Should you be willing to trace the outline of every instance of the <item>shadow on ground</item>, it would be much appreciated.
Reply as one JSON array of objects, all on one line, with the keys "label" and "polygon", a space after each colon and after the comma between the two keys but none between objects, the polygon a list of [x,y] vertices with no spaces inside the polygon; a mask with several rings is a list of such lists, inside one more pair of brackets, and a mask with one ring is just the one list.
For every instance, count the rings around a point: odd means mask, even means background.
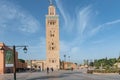
[{"label": "shadow on ground", "polygon": [[37,80],[50,79],[55,79],[56,80],[57,78],[61,79],[60,78],[68,77],[73,74],[80,74],[80,72],[66,72],[68,73],[64,73],[57,75],[51,75],[49,74],[45,76],[38,77],[30,79],[26,79],[29,80]]},{"label": "shadow on ground", "polygon": [[44,79],[49,79],[60,78],[67,77],[67,75],[63,75],[55,76],[50,75],[46,76],[43,76],[35,78],[29,79],[26,80],[31,80]]}]

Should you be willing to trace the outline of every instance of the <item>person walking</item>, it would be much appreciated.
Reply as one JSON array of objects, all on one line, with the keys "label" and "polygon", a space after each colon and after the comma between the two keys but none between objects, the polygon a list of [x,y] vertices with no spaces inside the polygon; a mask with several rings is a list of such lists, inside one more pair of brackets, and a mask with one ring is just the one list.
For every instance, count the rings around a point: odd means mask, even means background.
[{"label": "person walking", "polygon": [[53,72],[54,71],[52,66],[51,71]]},{"label": "person walking", "polygon": [[47,74],[49,74],[49,67],[47,67]]},{"label": "person walking", "polygon": [[120,69],[118,72],[120,76]]}]

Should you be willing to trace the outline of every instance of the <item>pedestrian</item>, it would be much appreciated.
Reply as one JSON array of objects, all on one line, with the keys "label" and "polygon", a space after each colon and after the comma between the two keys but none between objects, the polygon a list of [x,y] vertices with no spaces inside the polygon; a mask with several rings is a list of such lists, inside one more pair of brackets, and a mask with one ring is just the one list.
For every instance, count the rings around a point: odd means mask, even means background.
[{"label": "pedestrian", "polygon": [[73,71],[73,67],[72,66],[71,71]]},{"label": "pedestrian", "polygon": [[49,67],[47,67],[47,75],[49,72]]},{"label": "pedestrian", "polygon": [[118,72],[120,76],[120,69]]},{"label": "pedestrian", "polygon": [[51,71],[53,72],[54,71],[52,66]]},{"label": "pedestrian", "polygon": [[39,66],[39,71],[41,71],[41,66]]}]

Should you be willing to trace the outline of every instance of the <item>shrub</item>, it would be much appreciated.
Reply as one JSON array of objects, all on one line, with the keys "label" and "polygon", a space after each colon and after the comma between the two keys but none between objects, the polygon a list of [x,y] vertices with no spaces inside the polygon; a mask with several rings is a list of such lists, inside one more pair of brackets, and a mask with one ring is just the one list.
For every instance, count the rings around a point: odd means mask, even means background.
[{"label": "shrub", "polygon": [[93,74],[93,70],[87,70],[87,73],[92,74]]},{"label": "shrub", "polygon": [[117,69],[107,69],[103,70],[97,69],[95,70],[94,71],[94,72],[101,73],[119,73],[119,70]]}]

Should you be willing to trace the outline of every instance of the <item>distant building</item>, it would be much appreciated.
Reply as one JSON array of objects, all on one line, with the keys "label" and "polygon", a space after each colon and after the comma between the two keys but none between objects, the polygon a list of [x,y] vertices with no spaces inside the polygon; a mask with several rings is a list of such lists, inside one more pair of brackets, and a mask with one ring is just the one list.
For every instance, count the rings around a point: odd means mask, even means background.
[{"label": "distant building", "polygon": [[77,69],[78,68],[77,64],[76,64],[72,62],[64,62],[64,61],[60,63],[60,68],[65,70],[69,70],[73,68],[73,69]]},{"label": "distant building", "polygon": [[27,68],[31,69],[38,70],[42,71],[45,70],[45,60],[26,60],[27,66]]}]

